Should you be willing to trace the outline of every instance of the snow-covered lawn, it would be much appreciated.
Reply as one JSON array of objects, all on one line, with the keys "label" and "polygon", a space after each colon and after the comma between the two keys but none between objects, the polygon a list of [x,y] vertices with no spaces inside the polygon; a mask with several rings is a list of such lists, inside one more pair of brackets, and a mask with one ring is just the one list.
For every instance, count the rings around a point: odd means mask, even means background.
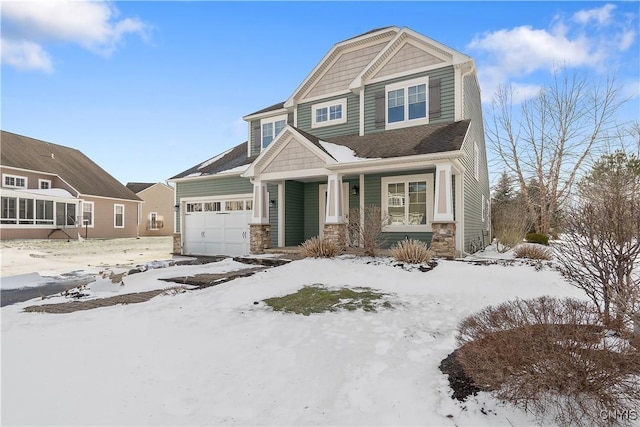
[{"label": "snow-covered lawn", "polygon": [[[146,303],[108,307],[66,314],[37,314],[20,312],[29,302],[2,308],[2,425],[533,425],[535,420],[521,411],[502,406],[484,393],[462,404],[452,400],[447,378],[437,367],[454,348],[457,322],[486,306],[512,299],[545,295],[582,297],[579,291],[566,283],[558,273],[547,268],[537,272],[532,266],[473,265],[457,261],[441,261],[432,272],[407,271],[387,263],[346,256],[334,260],[305,259],[206,289],[156,297]],[[315,282],[330,287],[369,287],[387,294],[393,310],[326,313],[307,316],[274,312],[261,301],[267,298],[286,295]],[[134,287],[133,279],[146,288],[168,286],[157,278],[236,268],[230,261],[205,265],[151,270],[125,278],[125,287]]]}]

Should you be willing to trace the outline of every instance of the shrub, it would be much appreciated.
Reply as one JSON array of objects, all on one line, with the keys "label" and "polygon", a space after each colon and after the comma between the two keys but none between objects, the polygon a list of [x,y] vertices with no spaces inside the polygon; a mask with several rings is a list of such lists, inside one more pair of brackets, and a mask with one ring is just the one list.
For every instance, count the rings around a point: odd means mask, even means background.
[{"label": "shrub", "polygon": [[550,248],[543,246],[535,244],[522,244],[517,246],[514,250],[515,256],[517,258],[525,258],[537,260],[552,260],[552,252]]},{"label": "shrub", "polygon": [[626,413],[632,415],[640,403],[640,389],[637,385],[637,379],[640,374],[640,352],[623,337],[612,336],[599,320],[596,308],[590,303],[569,299],[561,300],[544,297],[532,300],[507,302],[496,307],[490,307],[460,322],[457,339],[462,346],[458,349],[457,360],[478,389],[489,391],[498,399],[509,402],[540,418],[550,418],[559,425],[607,425],[629,422],[629,418],[612,419],[602,415]]},{"label": "shrub", "polygon": [[546,235],[541,234],[537,233],[527,233],[525,237],[525,240],[529,243],[534,243],[547,246],[548,245],[549,237]]},{"label": "shrub", "polygon": [[331,258],[339,254],[341,251],[340,247],[332,241],[327,239],[319,239],[318,237],[314,237],[302,243],[301,248],[301,255],[304,257],[327,258]]},{"label": "shrub", "polygon": [[434,254],[432,250],[423,242],[417,240],[409,239],[400,241],[390,249],[391,256],[395,258],[396,260],[413,264],[418,264],[430,262]]},{"label": "shrub", "polygon": [[348,232],[350,244],[361,244],[364,248],[364,255],[375,257],[379,252],[385,241],[381,236],[383,226],[387,224],[389,220],[389,215],[378,206],[372,205],[367,205],[361,213],[361,209],[355,208],[351,209],[349,213]]}]

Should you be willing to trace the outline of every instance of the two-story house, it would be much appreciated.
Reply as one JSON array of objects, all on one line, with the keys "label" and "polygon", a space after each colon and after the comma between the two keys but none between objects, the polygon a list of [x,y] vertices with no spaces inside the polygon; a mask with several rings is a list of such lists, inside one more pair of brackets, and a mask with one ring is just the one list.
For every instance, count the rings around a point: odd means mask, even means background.
[{"label": "two-story house", "polygon": [[407,28],[388,27],[371,31],[336,44],[285,101],[244,116],[248,130],[247,141],[171,178],[176,186],[177,217],[174,251],[186,254],[234,254],[259,253],[270,247],[295,246],[314,236],[327,237],[345,245],[347,217],[353,208],[365,209],[371,205],[380,207],[386,220],[382,236],[389,245],[407,237],[436,244],[440,255],[450,257],[468,251],[473,242],[486,238],[489,227],[489,186],[479,86],[474,62],[470,57]]},{"label": "two-story house", "polygon": [[139,207],[138,215],[139,217],[138,236],[171,236],[174,232],[174,205],[175,201],[174,188],[162,182],[153,183],[129,182],[125,186],[144,201]]},{"label": "two-story house", "polygon": [[79,150],[13,133],[2,131],[0,141],[1,206],[0,217],[0,239],[34,239],[109,238],[137,237],[138,223],[138,206],[143,201]]}]

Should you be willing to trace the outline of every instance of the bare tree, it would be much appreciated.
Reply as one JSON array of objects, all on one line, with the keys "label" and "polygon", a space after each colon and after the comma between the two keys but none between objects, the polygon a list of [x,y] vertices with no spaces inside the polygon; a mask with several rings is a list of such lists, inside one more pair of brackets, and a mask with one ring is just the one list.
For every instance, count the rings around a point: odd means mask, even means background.
[{"label": "bare tree", "polygon": [[369,205],[364,208],[363,216],[360,213],[360,209],[356,208],[350,210],[349,216],[348,231],[350,244],[358,244],[362,243],[365,255],[370,256],[377,256],[381,246],[384,242],[381,238],[382,229],[384,225],[388,224],[389,218],[388,214],[382,211],[379,206]]},{"label": "bare tree", "polygon": [[[542,234],[548,234],[552,226],[552,218],[569,195],[577,174],[593,150],[600,147],[613,128],[614,117],[621,104],[618,100],[618,92],[614,85],[614,79],[608,79],[602,87],[573,72],[563,69],[555,74],[551,84],[541,90],[537,96],[522,103],[519,114],[514,114],[513,98],[514,90],[509,86],[503,86],[496,92],[487,126],[487,136],[492,148],[509,172],[515,176],[536,231]],[[533,179],[537,182],[538,190],[533,195],[526,184]]]},{"label": "bare tree", "polygon": [[569,282],[582,289],[595,304],[605,325],[618,331],[627,329],[640,311],[640,227],[640,159],[620,151],[613,154],[603,156],[580,182],[578,186],[578,200],[566,217],[564,238],[555,247],[561,270]]}]

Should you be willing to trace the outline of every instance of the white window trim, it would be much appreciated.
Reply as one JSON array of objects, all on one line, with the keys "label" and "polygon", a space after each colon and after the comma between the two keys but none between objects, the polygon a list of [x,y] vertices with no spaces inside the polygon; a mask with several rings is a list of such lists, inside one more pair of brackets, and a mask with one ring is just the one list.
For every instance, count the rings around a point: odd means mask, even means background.
[{"label": "white window trim", "polygon": [[479,167],[480,163],[479,158],[479,150],[478,146],[476,142],[474,142],[473,153],[473,160],[474,176],[476,180],[479,180]]},{"label": "white window trim", "polygon": [[[429,124],[429,83],[428,76],[426,76],[387,85],[385,87],[385,114],[386,120],[385,129],[395,129],[410,126]],[[424,83],[425,87],[426,99],[426,116],[423,118],[413,119],[409,119],[408,87],[419,85]],[[404,88],[404,114],[405,120],[391,123],[388,122],[388,92]]]},{"label": "white window trim", "polygon": [[[81,225],[83,227],[94,228],[95,220],[94,216],[95,214],[95,205],[93,201],[83,201],[82,204],[82,209],[81,213],[80,218],[82,218]],[[91,211],[91,224],[87,226],[84,222],[84,205],[90,205],[92,206]],[[114,218],[114,222],[115,224],[115,220]]]},{"label": "white window trim", "polygon": [[[312,128],[317,128],[334,125],[346,123],[347,121],[347,98],[343,98],[312,105],[311,110]],[[330,107],[336,106],[341,105],[342,117],[339,119],[331,119],[329,111]],[[320,109],[323,108],[327,108],[327,121],[321,122],[316,122],[316,110]]]},{"label": "white window trim", "polygon": [[486,205],[486,201],[485,196],[486,195],[482,194],[482,209],[481,218],[483,222],[486,220],[486,211],[485,213]]},{"label": "white window trim", "polygon": [[388,213],[388,197],[387,192],[388,184],[401,183],[405,183],[405,192],[408,192],[408,182],[425,181],[427,185],[426,216],[426,224],[416,225],[402,225],[398,226],[388,225],[383,226],[382,231],[387,232],[428,232],[432,231],[431,224],[433,220],[434,198],[434,175],[431,173],[426,174],[381,177],[381,203],[383,215]]},{"label": "white window trim", "polygon": [[[15,175],[9,174],[2,174],[2,186],[8,188],[21,188],[25,189],[28,188],[28,178],[24,176]],[[24,180],[24,184],[23,186],[6,184],[6,178],[13,178],[14,182],[18,179],[22,179]]]},{"label": "white window trim", "polygon": [[155,222],[156,226],[155,228],[151,228],[151,225],[149,229],[152,230],[159,230],[158,226],[157,228],[158,220],[158,216],[157,212],[150,212],[148,218],[149,222],[150,220],[150,224],[151,224],[155,223],[153,222],[153,218],[154,214],[156,219]]},{"label": "white window trim", "polygon": [[51,189],[52,187],[52,181],[47,179],[38,179],[38,187],[39,189],[43,189],[42,186],[43,183],[47,183],[48,185],[47,189]]},{"label": "white window trim", "polygon": [[288,114],[283,114],[279,115],[266,118],[260,119],[260,141],[261,151],[268,147],[263,147],[263,126],[266,124],[273,123],[273,129],[274,133],[272,141],[276,139],[277,135],[275,133],[275,124],[276,122],[284,120],[286,126],[288,118]]},{"label": "white window trim", "polygon": [[[114,228],[125,228],[125,205],[123,204],[114,204],[114,213],[113,222]],[[117,211],[117,207],[118,207],[121,206],[122,208],[122,225],[120,226],[116,225]]]}]

